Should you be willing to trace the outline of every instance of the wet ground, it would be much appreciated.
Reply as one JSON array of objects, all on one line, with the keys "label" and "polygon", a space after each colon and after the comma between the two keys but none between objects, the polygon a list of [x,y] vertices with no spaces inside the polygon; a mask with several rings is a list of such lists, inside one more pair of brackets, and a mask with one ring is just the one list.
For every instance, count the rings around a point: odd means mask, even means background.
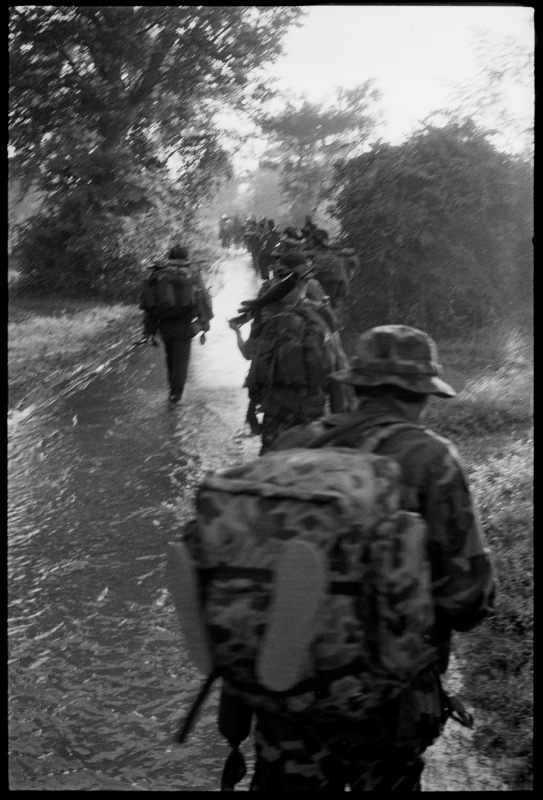
[{"label": "wet ground", "polygon": [[194,341],[189,379],[181,406],[168,409],[162,348],[139,347],[127,359],[42,411],[14,420],[10,434],[9,551],[10,788],[15,789],[216,790],[226,749],[214,727],[213,698],[206,706],[190,742],[182,748],[171,746],[171,736],[202,678],[184,655],[173,609],[164,585],[165,544],[174,537],[181,521],[190,517],[192,490],[204,473],[257,450],[258,440],[244,437],[245,392],[241,387],[248,365],[239,352],[225,318],[235,314],[240,300],[252,296],[257,286],[244,258],[225,264],[224,285],[215,298],[215,321],[204,346]]},{"label": "wet ground", "polygon": [[[8,565],[9,573],[10,789],[15,790],[217,790],[227,748],[216,729],[216,691],[208,700],[186,745],[181,748],[171,744],[172,733],[198,690],[202,678],[184,653],[173,606],[164,585],[165,547],[190,515],[194,487],[207,471],[257,454],[259,443],[244,426],[246,395],[242,385],[249,364],[240,356],[225,318],[235,315],[240,300],[253,296],[257,286],[245,255],[225,260],[222,285],[214,296],[215,319],[205,345],[194,342],[188,383],[181,406],[169,409],[162,348],[140,347],[47,407],[14,418],[10,425]],[[426,791],[505,789],[493,776],[492,766],[474,762],[468,741],[453,730],[431,751],[425,787]]]}]

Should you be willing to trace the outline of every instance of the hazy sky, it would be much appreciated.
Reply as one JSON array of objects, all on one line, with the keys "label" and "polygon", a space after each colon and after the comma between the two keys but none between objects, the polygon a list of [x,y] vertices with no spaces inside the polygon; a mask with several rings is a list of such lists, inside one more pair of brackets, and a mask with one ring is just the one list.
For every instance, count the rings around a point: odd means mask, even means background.
[{"label": "hazy sky", "polygon": [[309,10],[301,28],[291,28],[284,40],[284,55],[268,69],[269,75],[278,77],[278,88],[295,92],[303,92],[313,101],[333,93],[335,87],[352,87],[372,77],[383,95],[387,137],[393,140],[412,129],[420,119],[445,103],[450,84],[476,75],[476,62],[471,40],[475,30],[488,32],[494,40],[513,35],[520,43],[534,47],[533,9],[522,5],[458,6],[321,5],[304,7]]}]

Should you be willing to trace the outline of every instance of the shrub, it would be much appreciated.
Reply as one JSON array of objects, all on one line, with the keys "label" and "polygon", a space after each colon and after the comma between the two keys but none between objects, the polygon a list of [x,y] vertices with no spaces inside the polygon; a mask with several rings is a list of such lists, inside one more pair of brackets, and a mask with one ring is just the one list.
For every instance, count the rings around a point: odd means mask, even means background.
[{"label": "shrub", "polygon": [[439,335],[480,327],[513,314],[531,293],[532,249],[532,174],[529,166],[498,151],[471,122],[426,128],[399,146],[380,144],[336,169],[334,195],[330,208],[340,221],[344,242],[356,249],[362,267],[352,277],[352,288],[347,304],[347,327],[367,327],[388,323],[410,324]]}]

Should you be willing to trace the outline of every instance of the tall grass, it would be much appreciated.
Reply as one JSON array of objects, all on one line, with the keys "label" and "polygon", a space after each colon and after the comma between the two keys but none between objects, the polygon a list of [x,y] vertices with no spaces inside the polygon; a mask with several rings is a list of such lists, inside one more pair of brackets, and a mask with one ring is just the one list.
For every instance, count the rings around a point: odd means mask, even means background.
[{"label": "tall grass", "polygon": [[501,327],[469,341],[444,343],[439,355],[445,366],[445,379],[450,372],[464,384],[457,397],[447,401],[436,401],[428,408],[424,422],[435,431],[452,439],[463,457],[471,489],[479,510],[485,536],[494,562],[498,587],[495,614],[472,632],[457,637],[457,652],[464,664],[465,694],[474,706],[484,711],[483,720],[476,730],[474,744],[503,766],[512,789],[530,789],[532,771],[533,671],[533,554],[532,550],[533,506],[532,486],[533,478],[533,383],[532,344],[525,332]]},{"label": "tall grass", "polygon": [[49,386],[66,373],[92,360],[104,344],[114,338],[126,337],[128,343],[134,336],[135,313],[134,307],[120,304],[108,305],[97,302],[58,298],[15,297],[9,303],[8,342],[9,407],[14,407],[26,399],[30,400],[37,394],[43,397]]}]

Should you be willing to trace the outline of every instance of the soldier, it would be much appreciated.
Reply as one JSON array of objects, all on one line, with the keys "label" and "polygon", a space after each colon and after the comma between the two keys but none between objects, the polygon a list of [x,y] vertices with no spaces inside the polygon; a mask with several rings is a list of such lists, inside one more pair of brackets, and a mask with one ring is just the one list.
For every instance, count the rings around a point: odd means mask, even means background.
[{"label": "soldier", "polygon": [[[262,452],[266,451],[279,433],[294,425],[317,418],[323,414],[327,398],[332,411],[348,410],[351,398],[347,387],[340,387],[329,380],[329,373],[344,365],[346,360],[337,329],[337,321],[318,282],[310,277],[308,264],[303,254],[288,252],[280,258],[274,268],[274,278],[263,285],[258,297],[252,301],[245,301],[240,309],[242,316],[230,320],[230,327],[235,331],[239,349],[243,356],[252,363],[246,382],[250,399],[246,420],[254,433],[262,435]],[[273,336],[280,337],[282,332],[275,329],[273,335],[266,324],[279,314],[292,311],[301,317],[294,340],[299,339],[298,343],[306,361],[300,363],[307,379],[307,385],[303,384],[301,375],[290,376],[281,371],[281,356],[273,356],[268,368],[261,366],[261,358],[269,359],[274,345]],[[305,324],[311,325],[313,349],[303,346]],[[239,328],[251,319],[253,320],[249,337],[244,341]],[[257,410],[264,414],[260,424],[256,417]]]},{"label": "soldier", "polygon": [[273,262],[272,254],[280,239],[280,234],[275,225],[274,220],[268,219],[261,239],[259,254],[259,267],[261,276],[263,280],[269,280],[269,272]]},{"label": "soldier", "polygon": [[[164,344],[169,390],[168,401],[173,404],[178,403],[183,393],[187,377],[192,339],[199,334],[201,343],[205,343],[205,332],[210,330],[210,321],[213,317],[212,303],[197,264],[190,262],[188,248],[176,244],[170,251],[166,261],[156,263],[151,270],[146,282],[173,292],[171,307],[165,308],[158,304],[154,306],[141,302],[140,307],[144,309],[143,328],[144,340],[155,339],[155,335],[159,332]],[[176,295],[176,286],[178,291],[184,293],[187,288],[177,284],[187,275],[191,295],[187,297],[188,303],[180,302]]]},{"label": "soldier", "polygon": [[249,254],[250,254],[253,268],[258,275],[259,273],[259,258],[260,236],[259,224],[254,216],[248,216],[244,226],[244,233],[243,237],[245,246]]},{"label": "soldier", "polygon": [[226,249],[230,246],[232,234],[231,221],[226,214],[223,214],[220,219],[219,224],[219,236],[221,243],[222,248]]},{"label": "soldier", "polygon": [[231,221],[232,235],[233,244],[237,248],[243,246],[243,223],[238,215],[235,215]]},{"label": "soldier", "polygon": [[[344,791],[348,785],[352,791],[419,791],[425,749],[438,737],[452,711],[439,679],[448,667],[452,631],[469,631],[493,609],[495,589],[491,566],[460,460],[454,444],[417,424],[430,395],[450,399],[456,392],[441,379],[435,344],[426,333],[401,324],[373,328],[360,336],[350,367],[334,374],[335,380],[353,387],[360,403],[354,413],[329,416],[318,422],[292,428],[277,438],[271,449],[276,450],[307,445],[319,434],[351,419],[355,426],[332,443],[337,446],[362,447],[369,437],[394,423],[407,422],[415,425],[385,436],[374,452],[394,458],[400,466],[405,488],[404,507],[422,513],[427,525],[428,551],[432,568],[432,592],[435,605],[435,623],[430,637],[439,662],[420,672],[411,687],[354,730],[333,729],[317,719],[311,729],[298,727],[296,716],[281,718],[256,710],[255,744],[257,757],[251,791]],[[228,686],[223,687],[231,726],[235,720],[236,700]],[[290,657],[285,644],[284,658]]]}]

